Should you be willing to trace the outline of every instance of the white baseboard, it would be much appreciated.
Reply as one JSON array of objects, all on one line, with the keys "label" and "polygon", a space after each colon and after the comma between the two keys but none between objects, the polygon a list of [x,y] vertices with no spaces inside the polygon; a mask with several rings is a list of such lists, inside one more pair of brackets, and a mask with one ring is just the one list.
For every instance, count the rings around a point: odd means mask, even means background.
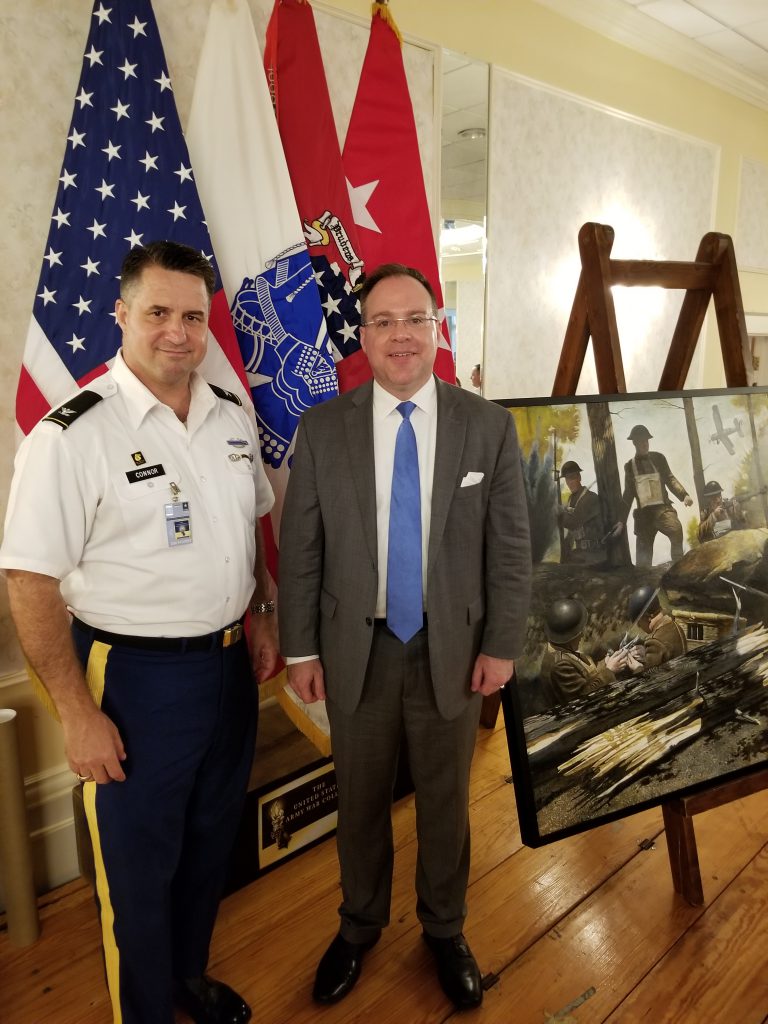
[{"label": "white baseboard", "polygon": [[[72,791],[75,781],[72,772],[64,762],[49,769],[27,776],[24,781],[25,798],[35,885],[38,894],[46,892],[79,876],[72,799]],[[24,668],[0,674],[0,691],[28,683],[28,676]],[[0,911],[6,909],[0,892]]]},{"label": "white baseboard", "polygon": [[35,869],[35,876],[38,892],[44,892],[71,880],[79,875],[77,856],[72,797],[72,792],[75,782],[72,772],[67,763],[29,777],[24,781]]}]

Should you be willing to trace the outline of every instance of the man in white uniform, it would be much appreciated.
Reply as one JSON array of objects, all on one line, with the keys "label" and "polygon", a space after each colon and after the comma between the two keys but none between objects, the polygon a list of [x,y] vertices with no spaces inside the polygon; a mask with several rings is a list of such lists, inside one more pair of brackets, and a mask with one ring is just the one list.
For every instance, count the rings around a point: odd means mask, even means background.
[{"label": "man in white uniform", "polygon": [[[208,317],[216,275],[198,251],[168,241],[132,249],[124,262],[116,314],[124,341],[112,368],[39,423],[19,449],[0,560],[7,573],[11,609],[24,653],[61,719],[68,763],[84,784],[84,801],[93,844],[107,974],[115,1020],[128,1024],[173,1024],[174,1004],[205,1024],[233,1024],[250,1019],[250,1008],[231,988],[204,975],[220,894],[245,795],[253,752],[257,707],[253,677],[260,681],[272,675],[277,655],[276,632],[258,517],[270,511],[274,498],[262,466],[256,430],[237,397],[203,380],[195,371],[205,355]],[[251,665],[243,635],[243,617],[251,603]]]}]

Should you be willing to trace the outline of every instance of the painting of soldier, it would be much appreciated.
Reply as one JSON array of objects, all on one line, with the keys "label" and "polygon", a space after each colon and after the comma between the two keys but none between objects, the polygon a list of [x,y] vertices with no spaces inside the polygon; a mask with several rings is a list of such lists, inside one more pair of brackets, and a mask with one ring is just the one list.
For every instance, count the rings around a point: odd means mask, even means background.
[{"label": "painting of soldier", "polygon": [[637,626],[640,631],[641,641],[640,646],[631,648],[632,660],[632,668],[639,663],[644,669],[659,666],[686,652],[687,648],[686,635],[684,629],[670,613],[662,609],[658,589],[646,584],[630,594],[628,605],[628,616]]},{"label": "painting of soldier", "polygon": [[519,439],[533,548],[533,589],[524,650],[502,699],[523,841],[538,846],[706,785],[768,767],[768,388],[747,388],[694,393],[573,397],[503,402],[514,419]]},{"label": "painting of soldier", "polygon": [[748,524],[747,517],[736,498],[727,499],[723,498],[723,488],[716,480],[706,482],[702,495],[704,503],[700,512],[700,522],[698,528],[698,538],[700,542],[716,539],[733,530],[747,529]]},{"label": "painting of soldier", "polygon": [[548,643],[542,662],[541,675],[542,683],[552,703],[561,704],[594,691],[615,680],[626,665],[627,653],[622,650],[611,652],[597,663],[590,655],[580,651],[578,647],[588,619],[587,607],[580,600],[563,598],[552,603],[547,613],[545,628]]},{"label": "painting of soldier", "polygon": [[607,556],[606,533],[599,498],[594,491],[582,483],[582,469],[576,461],[568,460],[561,466],[560,475],[570,493],[566,505],[558,504],[557,513],[558,519],[564,530],[564,559],[571,562],[592,565],[604,564]]},{"label": "painting of soldier", "polygon": [[669,497],[669,491],[686,507],[693,505],[693,500],[683,484],[673,475],[665,455],[657,451],[650,451],[650,440],[653,436],[644,424],[636,424],[627,437],[635,445],[635,455],[624,464],[624,489],[622,497],[625,513],[622,520],[615,525],[624,527],[634,502],[638,505],[633,511],[636,546],[636,563],[640,568],[652,565],[654,540],[658,532],[669,539],[671,547],[671,560],[675,561],[683,555],[683,529],[676,511]]}]

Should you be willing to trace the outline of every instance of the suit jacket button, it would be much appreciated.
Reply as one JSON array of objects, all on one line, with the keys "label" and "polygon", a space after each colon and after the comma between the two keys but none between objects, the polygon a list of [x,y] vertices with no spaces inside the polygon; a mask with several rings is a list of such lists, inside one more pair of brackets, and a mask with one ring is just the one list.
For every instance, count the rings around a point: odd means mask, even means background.
[{"label": "suit jacket button", "polygon": [[373,622],[373,619],[370,617],[366,617],[366,623],[368,626],[372,626]]}]

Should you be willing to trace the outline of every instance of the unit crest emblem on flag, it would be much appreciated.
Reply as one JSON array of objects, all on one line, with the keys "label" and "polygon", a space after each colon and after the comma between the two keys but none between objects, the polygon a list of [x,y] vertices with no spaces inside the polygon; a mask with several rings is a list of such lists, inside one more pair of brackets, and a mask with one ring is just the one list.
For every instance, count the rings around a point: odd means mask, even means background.
[{"label": "unit crest emblem on flag", "polygon": [[360,284],[364,264],[357,254],[348,233],[339,217],[327,210],[321,216],[310,223],[304,222],[303,227],[306,240],[309,247],[328,247],[332,237],[341,260],[348,268],[348,277],[350,285],[355,288]]},{"label": "unit crest emblem on flag", "polygon": [[[338,393],[337,379],[326,325],[318,302],[315,276],[304,245],[299,250],[281,254],[268,262],[266,271],[255,278],[245,277],[232,305],[232,316],[250,385],[259,426],[263,460],[276,469],[283,463],[302,411]],[[314,338],[312,344],[301,338]]]}]

